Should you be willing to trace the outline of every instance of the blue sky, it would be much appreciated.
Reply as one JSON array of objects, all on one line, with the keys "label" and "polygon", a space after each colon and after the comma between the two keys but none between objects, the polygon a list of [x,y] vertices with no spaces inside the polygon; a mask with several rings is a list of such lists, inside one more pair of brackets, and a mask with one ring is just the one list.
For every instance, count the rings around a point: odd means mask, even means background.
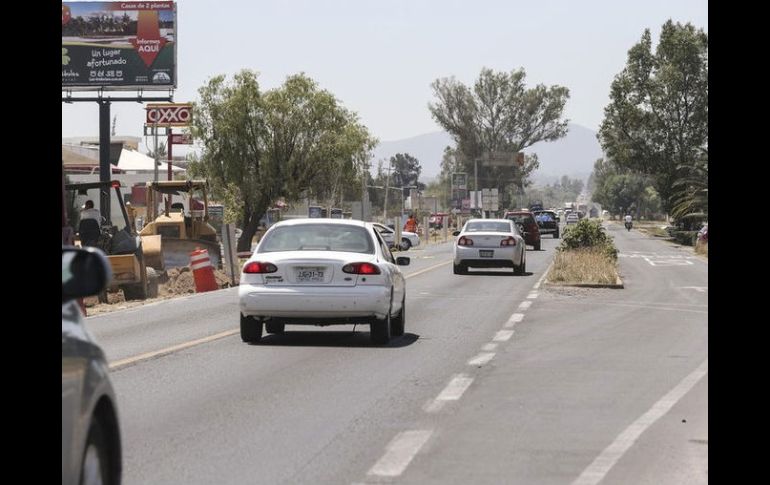
[{"label": "blue sky", "polygon": [[[605,0],[546,0],[542,1],[494,0],[327,0],[179,0],[178,5],[178,87],[174,99],[178,102],[195,101],[198,89],[209,77],[249,68],[259,72],[263,91],[280,85],[288,75],[303,71],[333,93],[346,107],[358,113],[360,119],[379,140],[395,140],[440,130],[426,107],[433,99],[430,85],[436,78],[453,76],[470,85],[483,67],[506,71],[521,67],[527,71],[527,84],[563,85],[571,89],[564,115],[573,122],[596,130],[602,118],[612,79],[625,65],[628,49],[639,40],[645,28],[650,28],[656,43],[662,24],[669,19],[708,30],[707,0],[651,0],[630,2]],[[98,108],[96,103],[62,104],[62,136],[98,136]],[[141,136],[145,109],[136,103],[112,103],[112,114],[117,116],[117,134]]]}]

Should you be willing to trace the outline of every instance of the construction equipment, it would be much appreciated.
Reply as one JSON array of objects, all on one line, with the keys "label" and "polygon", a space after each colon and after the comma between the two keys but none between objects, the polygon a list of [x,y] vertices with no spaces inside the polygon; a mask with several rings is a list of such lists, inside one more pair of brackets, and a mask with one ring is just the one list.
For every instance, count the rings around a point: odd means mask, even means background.
[{"label": "construction equipment", "polygon": [[[124,227],[120,228],[109,220],[102,220],[101,224],[89,218],[78,224],[79,245],[93,245],[104,251],[112,267],[113,278],[110,284],[110,289],[122,289],[126,300],[153,298],[158,295],[158,271],[163,271],[163,266],[154,267],[147,263],[150,259],[162,261],[161,236],[139,236],[130,222],[128,212],[120,188],[120,181],[114,180],[106,182],[73,183],[65,185],[65,189],[70,192],[73,199],[77,195],[89,195],[88,190],[97,190],[101,192],[109,192],[114,189],[115,197],[113,203],[117,202],[122,214]],[[88,223],[92,223],[95,230],[94,236],[88,235]],[[99,196],[91,198],[98,200]]]},{"label": "construction equipment", "polygon": [[[141,236],[160,235],[162,239],[164,263],[166,268],[188,266],[190,261],[190,253],[197,249],[207,249],[213,267],[221,268],[221,249],[217,237],[217,231],[208,222],[208,182],[202,179],[198,180],[177,180],[148,182],[146,194],[147,200],[146,208],[147,213],[145,225],[140,233]],[[189,213],[184,214],[184,204],[178,203],[170,204],[170,210],[162,214],[158,211],[164,195],[183,195],[187,198]],[[195,200],[193,196],[199,194],[203,197],[203,204]]]}]

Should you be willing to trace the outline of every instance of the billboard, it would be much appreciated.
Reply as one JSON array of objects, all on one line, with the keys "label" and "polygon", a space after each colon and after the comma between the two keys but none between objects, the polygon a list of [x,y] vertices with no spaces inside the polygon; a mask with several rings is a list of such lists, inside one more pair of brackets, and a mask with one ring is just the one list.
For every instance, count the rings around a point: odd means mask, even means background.
[{"label": "billboard", "polygon": [[62,2],[62,88],[78,90],[101,89],[125,89],[164,90],[177,87],[176,58],[176,3],[171,1],[140,2]]}]

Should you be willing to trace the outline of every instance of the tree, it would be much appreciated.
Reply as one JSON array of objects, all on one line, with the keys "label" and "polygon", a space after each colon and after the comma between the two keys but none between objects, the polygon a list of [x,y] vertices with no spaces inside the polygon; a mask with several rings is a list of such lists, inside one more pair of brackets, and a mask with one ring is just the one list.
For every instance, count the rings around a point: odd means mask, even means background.
[{"label": "tree", "polygon": [[[483,68],[473,87],[468,87],[452,78],[437,79],[431,85],[437,101],[428,105],[434,118],[456,141],[457,155],[462,161],[465,170],[472,176],[474,172],[474,160],[486,158],[489,152],[517,153],[539,141],[551,141],[559,139],[566,134],[568,120],[562,120],[563,109],[569,94],[567,87],[555,86],[547,87],[541,84],[529,89],[524,85],[525,69],[514,70],[508,73]],[[539,165],[536,154],[526,155],[524,164],[520,166],[513,161],[501,167],[488,167],[483,163],[479,164],[479,178],[485,187],[495,186],[502,192],[503,187],[510,184],[515,185],[520,193],[529,184],[528,177]]]},{"label": "tree", "polygon": [[670,213],[678,192],[685,190],[677,182],[689,169],[704,162],[707,175],[708,131],[708,35],[701,29],[697,29],[690,24],[682,25],[669,20],[663,25],[658,45],[654,55],[652,51],[650,31],[646,29],[640,41],[629,50],[627,65],[615,78],[611,87],[611,102],[605,109],[605,115],[598,137],[605,152],[615,165],[653,177],[655,187],[661,198],[665,210]]},{"label": "tree", "polygon": [[359,124],[355,114],[342,107],[331,93],[318,87],[317,83],[303,74],[289,76],[280,87],[261,93],[256,72],[242,70],[227,83],[224,75],[214,77],[199,89],[200,100],[195,103],[194,135],[204,146],[199,160],[190,162],[191,173],[208,178],[214,196],[239,208],[243,234],[238,243],[238,251],[248,251],[260,220],[270,206],[280,198],[295,200],[304,196],[324,197],[334,193],[339,196],[341,186],[360,187],[360,182],[352,183],[357,177],[362,175],[369,152],[376,142],[365,127]]}]

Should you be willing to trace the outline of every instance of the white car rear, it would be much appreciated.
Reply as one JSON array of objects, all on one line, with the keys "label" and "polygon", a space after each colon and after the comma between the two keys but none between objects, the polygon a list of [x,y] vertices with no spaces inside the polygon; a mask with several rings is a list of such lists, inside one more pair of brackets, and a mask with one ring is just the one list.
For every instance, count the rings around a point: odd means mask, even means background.
[{"label": "white car rear", "polygon": [[466,223],[461,231],[454,233],[457,237],[454,247],[454,274],[467,274],[469,267],[479,268],[502,267],[513,268],[513,273],[519,275],[525,274],[526,268],[526,247],[523,237],[516,227],[515,223],[508,219],[471,219]]},{"label": "white car rear", "polygon": [[296,219],[277,223],[269,229],[242,270],[239,289],[242,339],[247,342],[260,341],[264,324],[268,333],[283,333],[286,324],[319,325],[363,323],[371,325],[372,340],[376,343],[386,343],[392,335],[403,335],[405,316],[405,280],[398,266],[409,264],[409,258],[394,258],[385,242],[368,222],[350,220],[316,219]]}]

